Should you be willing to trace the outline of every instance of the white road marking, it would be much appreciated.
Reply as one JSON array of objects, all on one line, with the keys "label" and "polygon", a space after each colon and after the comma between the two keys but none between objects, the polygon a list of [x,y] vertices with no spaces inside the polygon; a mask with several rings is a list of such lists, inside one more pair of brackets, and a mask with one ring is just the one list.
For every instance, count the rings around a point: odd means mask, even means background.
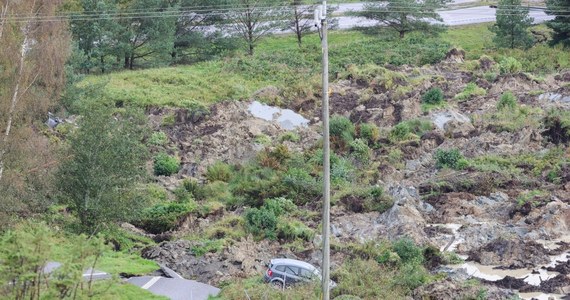
[{"label": "white road marking", "polygon": [[107,275],[107,273],[103,272],[99,272],[97,273],[92,273],[94,274],[88,273],[86,273],[81,276],[85,277],[88,277],[92,275],[94,276]]},{"label": "white road marking", "polygon": [[144,289],[148,289],[158,281],[161,277],[154,277],[151,279],[145,284],[140,288]]}]

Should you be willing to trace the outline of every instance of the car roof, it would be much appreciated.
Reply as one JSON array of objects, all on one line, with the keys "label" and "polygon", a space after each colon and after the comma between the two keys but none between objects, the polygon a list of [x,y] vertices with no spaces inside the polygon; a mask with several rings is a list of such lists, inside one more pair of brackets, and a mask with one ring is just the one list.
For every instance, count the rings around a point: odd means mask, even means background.
[{"label": "car roof", "polygon": [[317,269],[316,267],[306,262],[298,260],[293,259],[281,258],[276,258],[278,259],[273,259],[271,260],[271,264],[276,265],[290,265],[304,268],[312,271]]}]

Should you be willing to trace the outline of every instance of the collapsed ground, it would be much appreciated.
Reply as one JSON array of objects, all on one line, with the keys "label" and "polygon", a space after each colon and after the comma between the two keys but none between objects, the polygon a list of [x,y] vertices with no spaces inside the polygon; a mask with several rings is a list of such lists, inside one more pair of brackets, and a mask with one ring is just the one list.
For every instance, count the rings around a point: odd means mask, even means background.
[{"label": "collapsed ground", "polygon": [[[390,295],[445,299],[449,294],[475,298],[483,294],[490,299],[510,299],[518,292],[541,292],[560,295],[568,293],[569,283],[567,262],[556,263],[552,268],[559,275],[535,284],[508,277],[501,281],[469,282],[469,273],[445,266],[460,263],[462,259],[505,269],[539,269],[557,255],[564,260],[569,247],[568,227],[570,223],[568,158],[570,87],[570,71],[540,77],[521,72],[516,60],[495,61],[488,57],[466,61],[462,50],[452,50],[444,62],[424,67],[381,67],[373,65],[349,68],[331,88],[331,133],[334,153],[332,160],[333,202],[331,221],[333,276],[340,283],[333,295],[354,295],[363,298],[383,297],[390,294],[372,289],[366,293],[350,287],[352,281],[345,274],[367,259],[413,282],[400,287],[391,282]],[[259,278],[268,259],[280,256],[302,259],[320,265],[320,107],[316,98],[293,103],[289,106],[310,120],[309,126],[290,131],[282,128],[276,123],[255,118],[248,111],[248,102],[225,102],[212,106],[209,110],[157,109],[151,111],[150,118],[156,131],[164,132],[168,138],[154,149],[180,156],[181,170],[174,175],[158,177],[157,189],[171,190],[162,192],[166,202],[156,206],[172,213],[157,214],[150,209],[148,217],[135,224],[149,231],[147,235],[163,243],[142,250],[142,256],[166,264],[186,277],[224,287],[223,296],[241,298],[240,290],[255,283],[237,279]],[[410,274],[402,270],[415,251],[429,274]],[[268,88],[256,92],[255,100],[282,98],[278,89]],[[426,103],[424,96],[432,88],[442,89],[444,102]],[[164,209],[182,204],[187,205],[182,209]],[[373,266],[366,267],[374,274]]]}]

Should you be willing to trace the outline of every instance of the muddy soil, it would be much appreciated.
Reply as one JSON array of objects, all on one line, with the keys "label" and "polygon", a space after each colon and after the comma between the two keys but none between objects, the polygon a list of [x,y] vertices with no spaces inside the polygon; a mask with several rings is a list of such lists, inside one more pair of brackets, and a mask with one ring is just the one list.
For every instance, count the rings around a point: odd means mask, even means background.
[{"label": "muddy soil", "polygon": [[[570,73],[554,74],[538,80],[526,74],[501,75],[495,81],[487,81],[479,71],[466,71],[456,53],[447,61],[436,65],[419,68],[405,66],[394,69],[409,79],[400,83],[405,89],[398,92],[348,78],[331,85],[331,114],[348,116],[353,122],[368,122],[376,124],[385,132],[400,121],[420,118],[434,122],[434,129],[421,136],[419,140],[397,144],[403,158],[399,167],[387,162],[385,148],[373,152],[373,162],[378,162],[379,183],[394,198],[395,206],[383,213],[360,213],[358,208],[347,209],[342,204],[331,208],[331,230],[335,241],[340,243],[394,240],[407,236],[419,243],[445,251],[452,251],[467,258],[467,263],[475,262],[504,269],[537,269],[550,262],[551,256],[564,253],[569,249],[562,244],[550,249],[537,241],[555,241],[567,236],[570,231],[570,172],[563,168],[560,182],[547,182],[547,175],[513,174],[496,170],[482,171],[469,167],[461,171],[435,169],[434,153],[438,150],[456,148],[468,159],[484,155],[509,156],[527,153],[546,153],[556,146],[543,136],[542,129],[529,125],[512,132],[498,130],[480,116],[497,112],[496,104],[502,92],[511,91],[525,107],[544,109],[570,109],[570,104],[562,101],[570,92],[566,85]],[[163,110],[154,112],[150,117],[152,123],[166,132],[170,139],[170,149],[181,157],[183,168],[173,179],[162,178],[160,182],[172,189],[185,177],[202,177],[207,166],[218,160],[234,164],[244,163],[288,131],[275,122],[256,118],[247,111],[248,102],[224,102],[212,106],[207,114],[181,110]],[[320,253],[312,242],[304,246],[304,252],[294,253],[275,242],[256,242],[246,239],[220,252],[197,257],[191,253],[192,243],[183,241],[166,242],[145,251],[144,256],[163,263],[187,277],[215,284],[228,279],[262,274],[263,260],[278,256],[297,257],[319,266]],[[509,299],[519,291],[541,291],[545,293],[558,293],[570,284],[568,280],[568,260],[543,269],[553,273],[538,285],[531,285],[521,277],[502,275],[483,282],[489,299]],[[291,106],[312,122],[308,126],[295,129],[300,138],[297,142],[286,142],[291,151],[301,151],[315,145],[320,136],[320,109],[313,99]],[[447,279],[420,288],[413,293],[414,299],[457,299],[458,295],[476,296],[477,288],[465,285],[461,280]],[[433,87],[442,87],[449,106],[422,113],[420,96]],[[545,191],[549,194],[537,205],[518,206],[517,198],[521,193],[537,189]],[[473,81],[486,90],[486,96],[475,96],[463,102],[454,101],[453,97]],[[333,251],[333,260],[338,267],[347,256]],[[480,70],[492,68],[493,62],[480,61]],[[543,92],[558,93],[561,97],[540,97]],[[260,135],[271,141],[266,145],[260,144]],[[174,115],[174,123],[165,125],[164,120]],[[565,144],[561,146],[569,153]]]}]

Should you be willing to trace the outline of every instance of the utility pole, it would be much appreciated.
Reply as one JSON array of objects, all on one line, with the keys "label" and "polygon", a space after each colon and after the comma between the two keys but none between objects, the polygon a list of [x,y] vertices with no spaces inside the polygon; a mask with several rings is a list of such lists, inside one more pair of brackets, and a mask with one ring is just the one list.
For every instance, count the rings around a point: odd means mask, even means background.
[{"label": "utility pole", "polygon": [[323,206],[322,225],[323,247],[322,252],[323,256],[322,261],[322,300],[330,300],[329,286],[330,278],[330,148],[329,125],[329,105],[328,82],[328,50],[327,29],[326,9],[327,11],[326,1],[322,1],[322,7],[315,9],[315,24],[320,34],[322,45],[322,61],[323,65],[322,74],[322,83],[323,87],[322,96],[323,144]]}]

